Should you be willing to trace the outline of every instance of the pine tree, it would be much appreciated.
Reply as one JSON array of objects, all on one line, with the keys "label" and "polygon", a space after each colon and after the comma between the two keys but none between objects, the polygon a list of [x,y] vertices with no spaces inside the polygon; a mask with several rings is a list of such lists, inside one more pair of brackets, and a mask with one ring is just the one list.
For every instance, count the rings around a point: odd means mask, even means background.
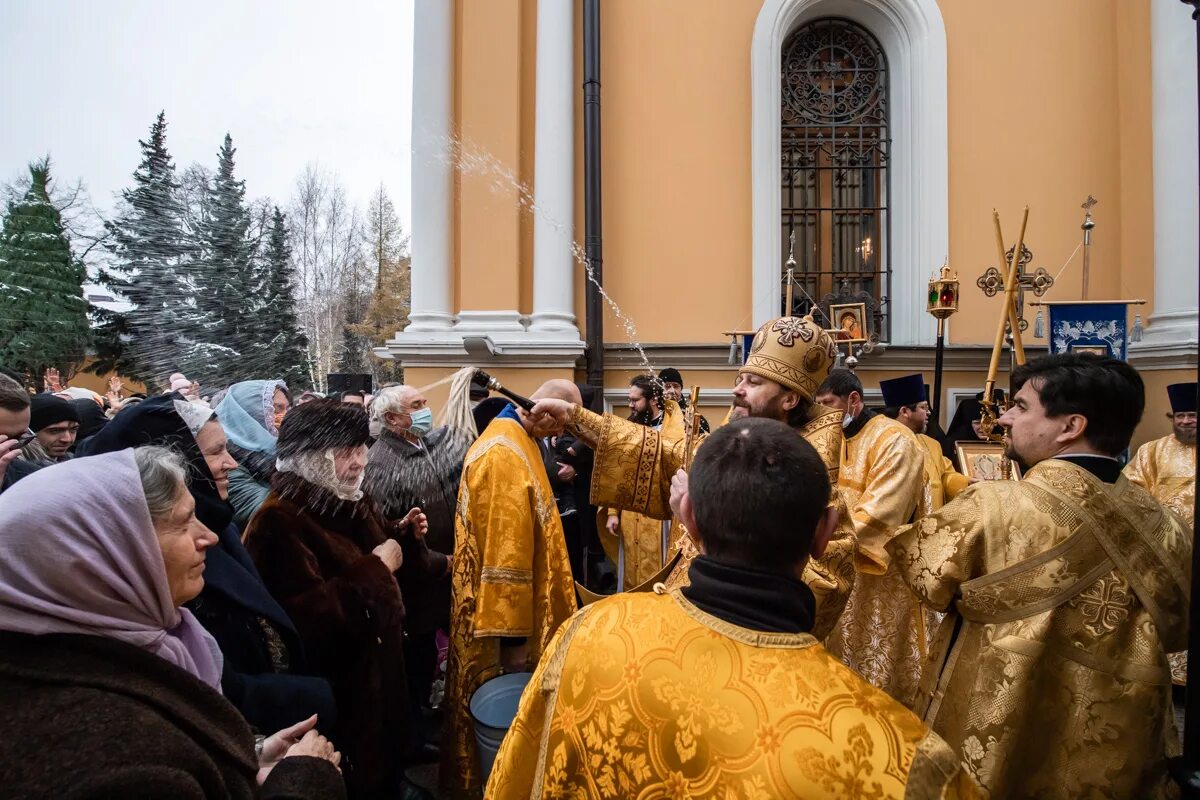
[{"label": "pine tree", "polygon": [[[357,335],[368,339],[372,346],[381,346],[407,325],[411,298],[411,263],[407,250],[407,241],[397,215],[384,187],[380,186],[372,198],[367,216],[368,236],[372,268],[375,274],[375,283],[369,304],[361,324],[353,325],[352,329]],[[370,360],[377,383],[403,381],[403,371],[395,361],[388,361],[372,356]]]},{"label": "pine tree", "polygon": [[307,340],[301,329],[297,313],[292,258],[285,215],[275,206],[264,248],[264,267],[263,309],[261,317],[265,322],[264,333],[260,341],[263,363],[270,365],[265,373],[283,380],[292,388],[309,388],[309,378]]},{"label": "pine tree", "polygon": [[189,270],[195,283],[195,306],[184,329],[189,332],[188,353],[180,366],[189,375],[204,381],[232,382],[257,377],[266,365],[249,355],[260,346],[261,327],[254,312],[262,289],[254,255],[254,242],[249,238],[252,216],[246,205],[244,181],[235,178],[235,150],[228,132],[218,155],[218,168],[209,186],[203,216],[197,225],[197,257]]},{"label": "pine tree", "polygon": [[73,255],[64,231],[60,215],[49,197],[50,162],[48,157],[30,165],[31,184],[21,200],[8,203],[0,239],[0,364],[24,373],[31,382],[39,382],[46,368],[52,367],[69,377],[86,359],[90,338],[87,302],[82,295],[85,268]]},{"label": "pine tree", "polygon": [[133,175],[134,185],[122,192],[122,207],[118,217],[107,225],[112,238],[108,246],[116,262],[111,269],[101,273],[100,280],[128,300],[135,308],[126,314],[97,309],[97,360],[89,369],[98,373],[113,371],[142,382],[160,381],[176,368],[184,354],[181,339],[196,335],[183,329],[194,308],[192,297],[196,286],[187,272],[192,251],[182,225],[183,208],[172,160],[167,150],[165,112],[161,112],[151,127],[148,140],[139,141],[143,159]]}]

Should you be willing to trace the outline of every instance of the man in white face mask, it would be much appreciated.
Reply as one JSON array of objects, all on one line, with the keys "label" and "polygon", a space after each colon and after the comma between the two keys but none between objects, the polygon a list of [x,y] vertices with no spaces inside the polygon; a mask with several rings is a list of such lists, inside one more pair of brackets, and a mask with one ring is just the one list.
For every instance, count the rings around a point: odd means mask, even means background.
[{"label": "man in white face mask", "polygon": [[[379,391],[372,404],[372,422],[379,426],[377,440],[369,450],[364,488],[380,506],[386,517],[399,519],[416,506],[424,511],[428,520],[427,544],[434,551],[450,554],[454,551],[454,517],[460,477],[470,440],[457,430],[445,426],[433,428],[433,413],[425,397],[412,386],[392,386]],[[421,580],[417,589],[421,594],[408,602],[406,626],[406,662],[409,686],[415,702],[427,705],[437,660],[436,630],[449,627],[450,583],[448,576]]]}]

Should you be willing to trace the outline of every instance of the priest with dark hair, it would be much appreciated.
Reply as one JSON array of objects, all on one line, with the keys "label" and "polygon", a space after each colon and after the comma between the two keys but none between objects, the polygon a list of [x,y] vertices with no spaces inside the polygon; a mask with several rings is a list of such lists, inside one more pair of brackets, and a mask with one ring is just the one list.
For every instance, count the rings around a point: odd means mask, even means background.
[{"label": "priest with dark hair", "polygon": [[832,657],[810,633],[815,617],[815,596],[802,579],[809,556],[820,556],[837,527],[837,511],[829,505],[832,489],[825,464],[814,448],[782,422],[763,418],[737,419],[712,434],[700,447],[690,473],[678,472],[672,481],[671,506],[697,541],[701,554],[690,563],[690,584],[680,589],[618,594],[589,606],[569,620],[556,635],[524,694],[514,723],[501,748],[488,787],[487,797],[700,797],[720,789],[740,796],[826,798],[849,796],[947,798],[979,796],[951,749],[906,709]]}]

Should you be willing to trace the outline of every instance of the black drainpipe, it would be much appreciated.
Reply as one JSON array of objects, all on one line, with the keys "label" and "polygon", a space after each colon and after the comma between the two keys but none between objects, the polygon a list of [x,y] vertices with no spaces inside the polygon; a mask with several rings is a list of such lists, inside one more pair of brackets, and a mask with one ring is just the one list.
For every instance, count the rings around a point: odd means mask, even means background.
[{"label": "black drainpipe", "polygon": [[601,180],[600,53],[600,0],[583,0],[584,184],[585,226],[585,252],[595,280],[587,282],[586,305],[586,342],[587,384],[600,388],[596,395],[602,395],[604,383],[603,301],[597,284],[603,285]]}]

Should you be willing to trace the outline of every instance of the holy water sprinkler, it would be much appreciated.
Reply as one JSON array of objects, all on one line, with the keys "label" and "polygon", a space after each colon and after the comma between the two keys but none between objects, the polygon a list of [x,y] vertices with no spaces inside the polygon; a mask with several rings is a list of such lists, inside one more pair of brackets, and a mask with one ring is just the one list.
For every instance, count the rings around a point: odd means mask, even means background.
[{"label": "holy water sprinkler", "polygon": [[525,410],[531,412],[535,405],[533,401],[507,389],[503,386],[493,377],[481,369],[476,369],[472,378],[472,383],[487,390],[500,393]]}]

